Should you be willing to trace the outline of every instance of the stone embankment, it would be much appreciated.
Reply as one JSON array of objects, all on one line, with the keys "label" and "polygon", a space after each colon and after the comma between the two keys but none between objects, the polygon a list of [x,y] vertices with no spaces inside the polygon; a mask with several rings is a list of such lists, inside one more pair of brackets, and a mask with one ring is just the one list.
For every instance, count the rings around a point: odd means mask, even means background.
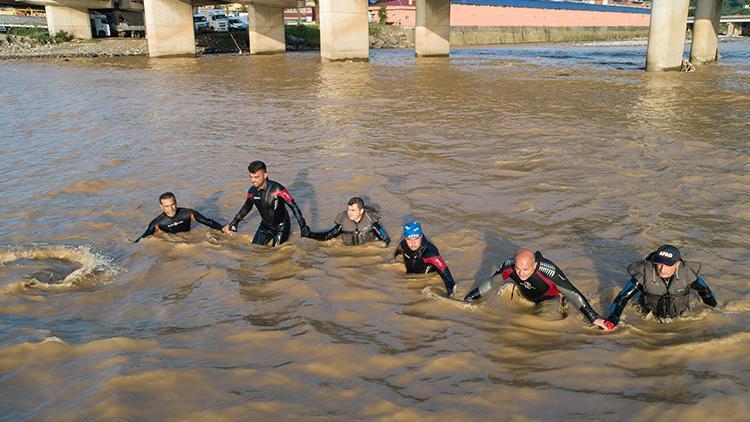
[{"label": "stone embankment", "polygon": [[40,43],[30,38],[10,35],[0,35],[0,58],[54,58],[136,56],[149,54],[146,39],[132,39],[128,38],[91,40],[76,40],[58,43]]}]

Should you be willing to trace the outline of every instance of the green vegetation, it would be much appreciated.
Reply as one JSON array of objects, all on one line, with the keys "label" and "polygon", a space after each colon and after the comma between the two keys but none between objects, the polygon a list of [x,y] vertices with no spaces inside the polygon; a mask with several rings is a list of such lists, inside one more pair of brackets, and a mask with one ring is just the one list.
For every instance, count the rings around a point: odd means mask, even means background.
[{"label": "green vegetation", "polygon": [[722,15],[750,15],[750,0],[724,0],[723,5],[722,11]]},{"label": "green vegetation", "polygon": [[381,25],[385,25],[387,20],[387,10],[385,6],[381,6],[378,10],[378,23]]},{"label": "green vegetation", "polygon": [[298,38],[303,39],[308,47],[313,48],[320,48],[320,31],[318,27],[313,25],[308,25],[299,24],[295,25],[290,25],[286,26],[286,34],[291,35]]},{"label": "green vegetation", "polygon": [[374,36],[375,37],[379,36],[382,31],[383,25],[379,23],[375,23],[371,22],[369,24],[368,31],[370,36]]},{"label": "green vegetation", "polygon": [[69,41],[73,39],[73,36],[62,30],[51,36],[46,29],[38,27],[30,27],[28,28],[13,28],[10,33],[11,35],[18,36],[27,37],[39,43],[47,44],[48,43],[57,43]]}]

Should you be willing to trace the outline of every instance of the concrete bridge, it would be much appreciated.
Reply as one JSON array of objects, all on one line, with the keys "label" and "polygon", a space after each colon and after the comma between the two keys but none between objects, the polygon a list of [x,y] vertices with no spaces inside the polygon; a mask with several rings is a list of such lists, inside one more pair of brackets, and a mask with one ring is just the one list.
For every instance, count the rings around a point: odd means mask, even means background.
[{"label": "concrete bridge", "polygon": [[[690,0],[653,0],[650,25],[646,65],[646,71],[655,71],[678,70],[681,66],[686,33],[685,29],[688,22],[687,14]],[[718,34],[723,0],[697,0],[695,14],[693,20],[693,31],[690,55],[690,62],[698,65],[716,61],[718,56]],[[732,18],[741,19],[737,17],[726,17],[728,23]]]},{"label": "concrete bridge", "polygon": [[[21,0],[25,2],[45,5],[49,32],[64,30],[79,38],[91,38],[88,9],[111,9],[116,5],[123,10],[144,10],[150,57],[195,55],[195,40],[192,8],[203,5],[229,3],[218,0]],[[369,53],[368,32],[368,5],[366,0],[319,0],[321,57],[328,60],[368,60]],[[682,64],[689,0],[653,0],[651,14],[646,64],[646,71],[679,70]],[[285,52],[285,39],[283,9],[303,6],[296,0],[238,0],[248,8],[250,54],[265,54]],[[415,52],[419,56],[448,56],[450,48],[450,0],[416,0]],[[697,0],[690,59],[695,65],[716,61],[720,14],[723,0]],[[745,19],[738,17],[724,17],[735,19]]]},{"label": "concrete bridge", "polygon": [[[727,29],[726,34],[729,36],[739,36],[745,34],[750,35],[750,15],[726,15],[720,17],[719,22],[722,23],[727,23]],[[688,22],[688,28],[692,29],[695,19],[694,17],[688,17],[687,24]]]},{"label": "concrete bridge", "polygon": [[[143,10],[150,57],[162,57],[195,55],[195,41],[193,17],[193,7],[229,3],[218,0],[22,0],[26,2],[45,6],[48,28],[51,33],[64,30],[79,38],[91,38],[89,9],[112,9],[115,5],[124,10]],[[328,60],[369,60],[368,5],[366,0],[319,0],[321,57]],[[281,53],[285,51],[285,31],[283,13],[284,8],[304,7],[296,0],[231,0],[248,6],[250,54],[266,54]],[[417,25],[415,33],[415,48],[418,56],[445,56],[449,54],[450,20],[450,0],[417,0]]]}]

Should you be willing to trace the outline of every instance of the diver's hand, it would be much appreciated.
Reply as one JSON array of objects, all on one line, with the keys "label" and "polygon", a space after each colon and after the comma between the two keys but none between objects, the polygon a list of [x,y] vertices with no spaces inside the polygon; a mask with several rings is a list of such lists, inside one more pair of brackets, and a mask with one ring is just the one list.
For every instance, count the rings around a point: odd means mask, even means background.
[{"label": "diver's hand", "polygon": [[230,234],[237,231],[237,230],[236,226],[229,225],[222,227],[222,232],[225,234]]},{"label": "diver's hand", "polygon": [[616,325],[610,321],[605,319],[597,318],[599,319],[594,320],[592,323],[605,331],[611,331],[615,329]]},{"label": "diver's hand", "polygon": [[481,294],[478,287],[477,287],[473,289],[464,297],[464,301],[469,302],[471,302],[481,298]]}]

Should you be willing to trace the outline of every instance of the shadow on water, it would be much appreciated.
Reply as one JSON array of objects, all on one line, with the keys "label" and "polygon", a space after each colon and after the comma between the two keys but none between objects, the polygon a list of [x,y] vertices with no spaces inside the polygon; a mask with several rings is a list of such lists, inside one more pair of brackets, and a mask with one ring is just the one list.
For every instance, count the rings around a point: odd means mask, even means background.
[{"label": "shadow on water", "polygon": [[214,219],[222,223],[222,221],[217,218],[221,212],[221,208],[219,205],[219,199],[224,193],[224,191],[218,191],[205,198],[199,203],[198,203],[194,209],[206,217]]},{"label": "shadow on water", "polygon": [[499,267],[503,261],[513,256],[519,247],[515,243],[499,237],[490,230],[486,230],[484,234],[485,249],[482,254],[482,260],[478,269],[474,276],[474,282],[470,289],[472,289],[483,281],[488,280]]},{"label": "shadow on water", "polygon": [[580,227],[576,227],[573,232],[578,237],[583,250],[592,260],[596,274],[596,278],[599,282],[599,291],[601,296],[602,306],[607,308],[603,311],[608,312],[609,306],[617,294],[625,285],[629,279],[626,269],[629,264],[642,258],[641,253],[618,241],[600,238],[591,230],[586,230]]},{"label": "shadow on water", "polygon": [[299,171],[293,182],[289,187],[289,190],[305,216],[305,212],[309,209],[309,216],[305,217],[306,221],[313,226],[317,226],[319,223],[319,211],[317,195],[313,186],[308,180],[309,176],[309,170],[306,168]]}]

